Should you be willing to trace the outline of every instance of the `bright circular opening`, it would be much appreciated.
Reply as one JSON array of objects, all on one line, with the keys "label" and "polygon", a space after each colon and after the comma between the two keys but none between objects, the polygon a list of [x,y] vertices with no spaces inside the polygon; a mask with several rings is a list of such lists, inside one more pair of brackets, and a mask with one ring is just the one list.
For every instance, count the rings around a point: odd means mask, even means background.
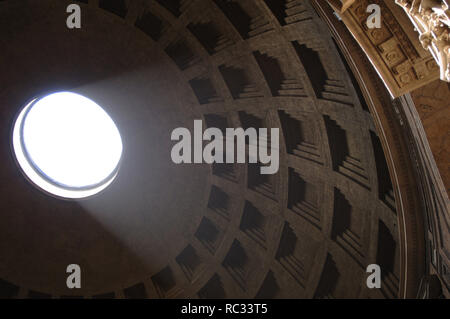
[{"label": "bright circular opening", "polygon": [[70,92],[56,92],[32,101],[22,110],[17,119],[13,131],[13,149],[18,162],[26,176],[37,186],[54,195],[66,198],[84,198],[95,194],[106,188],[116,177],[121,159],[123,147],[121,137],[117,127],[109,115],[97,103],[82,95]]}]

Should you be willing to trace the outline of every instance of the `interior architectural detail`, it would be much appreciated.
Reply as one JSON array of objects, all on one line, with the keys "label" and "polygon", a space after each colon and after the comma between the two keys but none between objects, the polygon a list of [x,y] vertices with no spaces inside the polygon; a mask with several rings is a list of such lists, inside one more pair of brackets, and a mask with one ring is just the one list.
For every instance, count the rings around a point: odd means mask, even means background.
[{"label": "interior architectural detail", "polygon": [[397,0],[396,3],[404,8],[414,25],[416,30],[419,34],[419,39],[424,49],[428,49],[440,67],[440,79],[450,83],[450,8],[447,0],[437,1],[420,1],[420,3],[416,1]]},{"label": "interior architectural detail", "polygon": [[330,0],[329,2],[341,13],[345,12],[355,1],[356,0]]},{"label": "interior architectural detail", "polygon": [[[32,1],[0,0],[0,204],[0,298],[92,298],[96,299],[189,298],[199,299],[362,298],[450,298],[449,126],[450,92],[448,82],[448,1],[420,1],[431,6],[411,7],[410,1],[398,1],[407,11],[393,1],[257,0],[49,0]],[[23,107],[37,96],[62,91],[85,95],[103,107],[119,129],[123,145],[120,169],[111,184],[98,194],[78,201],[51,196],[37,188],[22,174],[14,156],[12,139],[15,120]],[[274,174],[260,174],[265,162],[176,164],[171,160],[173,130],[184,127],[194,136],[194,120],[201,120],[204,128],[219,128],[227,141],[226,128],[274,128],[279,130],[279,160],[279,170]],[[66,7],[73,2],[81,7],[82,28],[68,29]],[[82,288],[68,289],[66,267],[72,263],[81,266]],[[367,29],[368,3],[381,5],[382,28]],[[373,290],[367,286],[367,266],[373,264],[381,266],[381,287]],[[422,42],[432,47],[425,51],[408,15],[417,23],[429,18],[443,24],[434,29],[418,29]],[[248,156],[250,139],[246,138],[245,151]],[[192,155],[199,146],[192,142]]]},{"label": "interior architectural detail", "polygon": [[[366,53],[393,97],[398,97],[434,80],[439,78],[439,67],[430,52],[424,49],[419,41],[413,25],[401,8],[392,1],[373,0],[375,1],[362,0],[356,1],[343,12],[338,14],[346,26]],[[378,4],[381,9],[381,28],[368,28],[366,24],[371,12],[366,10],[369,4]]]}]

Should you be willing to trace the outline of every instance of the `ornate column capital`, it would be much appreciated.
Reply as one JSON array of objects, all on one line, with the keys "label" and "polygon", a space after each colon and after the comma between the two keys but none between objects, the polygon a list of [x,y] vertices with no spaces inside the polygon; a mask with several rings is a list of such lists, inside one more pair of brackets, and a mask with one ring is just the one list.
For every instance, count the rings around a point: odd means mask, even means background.
[{"label": "ornate column capital", "polygon": [[430,51],[440,68],[440,77],[442,81],[450,82],[450,9],[448,0],[396,0],[395,2],[403,8],[415,27],[415,29],[419,34],[419,39],[423,47]]}]

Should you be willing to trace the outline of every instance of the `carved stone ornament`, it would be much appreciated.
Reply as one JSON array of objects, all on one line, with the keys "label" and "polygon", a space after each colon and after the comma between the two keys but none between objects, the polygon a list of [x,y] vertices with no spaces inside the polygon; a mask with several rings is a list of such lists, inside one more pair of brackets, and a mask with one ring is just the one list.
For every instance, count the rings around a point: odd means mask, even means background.
[{"label": "carved stone ornament", "polygon": [[413,23],[416,29],[419,33],[419,39],[423,47],[430,51],[440,68],[440,77],[442,81],[450,82],[450,15],[449,0],[396,0],[395,2],[403,8]]},{"label": "carved stone ornament", "polygon": [[[399,97],[439,78],[439,67],[430,51],[422,47],[409,17],[400,6],[396,4],[394,0],[361,0],[355,1],[348,7],[343,7],[344,1],[333,1],[327,0],[342,21],[369,58],[372,64],[388,89],[392,97]],[[368,19],[373,13],[368,9],[370,5],[378,5],[380,12],[380,27],[368,27]]]}]

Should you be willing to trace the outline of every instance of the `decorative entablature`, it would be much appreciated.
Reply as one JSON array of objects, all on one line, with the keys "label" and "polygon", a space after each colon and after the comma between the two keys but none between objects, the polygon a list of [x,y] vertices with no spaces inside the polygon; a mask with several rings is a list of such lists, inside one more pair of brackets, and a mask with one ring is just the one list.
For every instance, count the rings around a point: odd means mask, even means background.
[{"label": "decorative entablature", "polygon": [[431,52],[440,67],[440,77],[442,81],[450,82],[450,9],[448,0],[415,0],[411,1],[405,0],[396,0],[395,2],[402,7],[408,15],[415,27],[416,31],[420,34],[419,39],[423,47]]},{"label": "decorative entablature", "polygon": [[[393,97],[398,97],[439,78],[439,68],[431,54],[423,48],[414,31],[414,27],[402,9],[392,0],[384,1],[380,0],[336,1],[328,1],[338,14],[371,61]],[[369,28],[367,22],[373,12],[367,8],[372,4],[380,6],[381,21],[380,28]]]}]

